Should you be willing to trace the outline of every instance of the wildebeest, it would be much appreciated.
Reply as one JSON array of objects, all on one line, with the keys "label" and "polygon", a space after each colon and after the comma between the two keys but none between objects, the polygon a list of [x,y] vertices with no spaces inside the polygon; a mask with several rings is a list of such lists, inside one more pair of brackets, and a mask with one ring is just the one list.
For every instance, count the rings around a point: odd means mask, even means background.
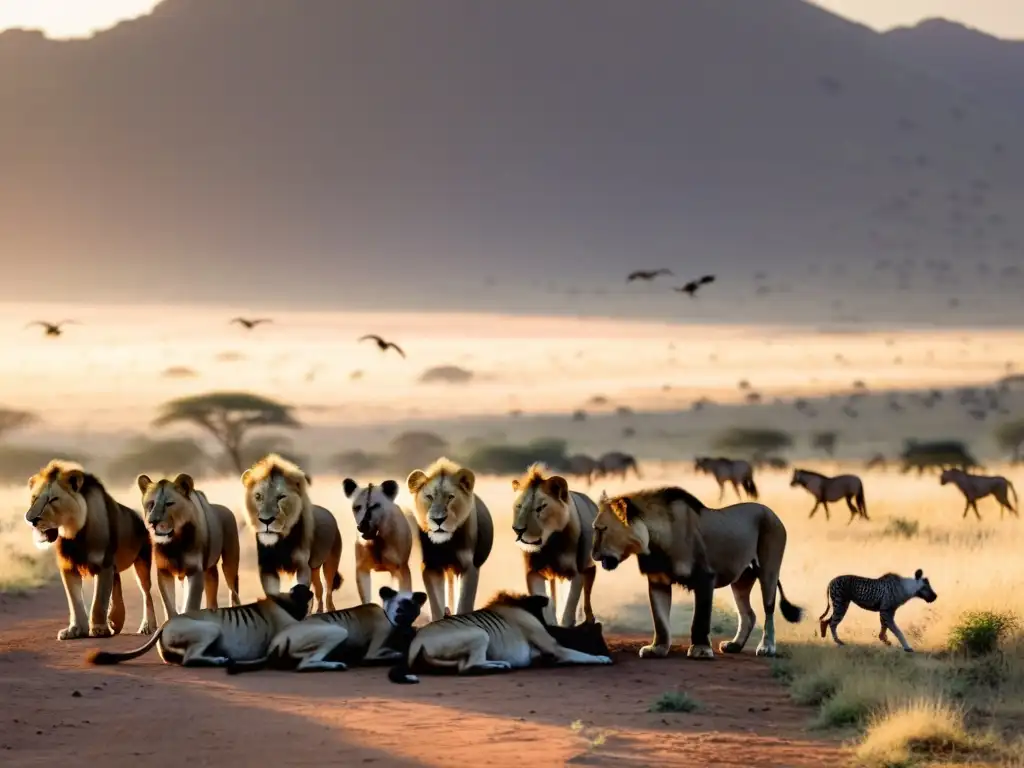
[{"label": "wildebeest", "polygon": [[963,442],[951,440],[923,442],[908,441],[900,457],[902,464],[901,472],[905,474],[916,467],[919,476],[927,469],[935,469],[940,470],[951,467],[958,468],[965,471],[980,466],[976,460],[970,453]]},{"label": "wildebeest", "polygon": [[966,501],[963,518],[967,516],[969,510],[973,509],[977,519],[982,520],[975,501],[991,495],[996,498],[1000,506],[1000,520],[1004,515],[1004,508],[1009,510],[1013,515],[1019,517],[1018,511],[1009,499],[1009,492],[1013,492],[1014,502],[1018,501],[1014,485],[1004,477],[998,476],[973,475],[956,468],[943,470],[940,476],[940,484],[945,485],[952,482],[964,496]]},{"label": "wildebeest", "polygon": [[711,474],[719,484],[720,490],[720,502],[724,496],[724,490],[726,482],[730,482],[738,498],[743,499],[740,488],[744,490],[750,499],[758,500],[758,490],[753,479],[753,470],[751,464],[744,460],[735,460],[724,457],[696,457],[694,467],[696,471]]},{"label": "wildebeest", "polygon": [[637,478],[641,480],[641,477],[635,457],[630,454],[617,451],[612,451],[602,455],[598,460],[599,468],[596,477],[606,477],[610,475],[619,475],[623,481],[626,479],[627,471],[632,469]]},{"label": "wildebeest", "polygon": [[808,517],[813,517],[819,506],[823,506],[827,521],[830,517],[828,504],[844,498],[851,512],[849,525],[857,515],[869,521],[867,512],[862,483],[859,477],[850,474],[831,477],[810,470],[795,469],[790,487],[804,487],[815,499],[815,504]]},{"label": "wildebeest", "polygon": [[577,478],[585,478],[588,486],[591,486],[595,477],[600,475],[601,468],[598,460],[586,454],[575,454],[568,457],[565,461],[563,471],[564,473]]}]

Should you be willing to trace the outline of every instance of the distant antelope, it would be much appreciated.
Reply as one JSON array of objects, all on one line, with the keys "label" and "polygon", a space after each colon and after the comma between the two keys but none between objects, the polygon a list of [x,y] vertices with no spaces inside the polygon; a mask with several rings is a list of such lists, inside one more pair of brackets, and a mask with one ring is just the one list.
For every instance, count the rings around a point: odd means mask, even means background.
[{"label": "distant antelope", "polygon": [[880,469],[884,471],[886,470],[888,465],[886,457],[881,453],[875,453],[866,463],[865,468],[869,470],[874,469]]},{"label": "distant antelope", "polygon": [[977,519],[982,520],[975,501],[991,495],[995,496],[1000,506],[1000,519],[1004,518],[1004,508],[1009,510],[1013,515],[1019,517],[1018,511],[1009,499],[1008,493],[1013,492],[1014,503],[1018,501],[1016,492],[1012,483],[1004,477],[998,476],[973,475],[959,469],[953,468],[943,470],[940,476],[940,484],[945,485],[953,482],[965,497],[966,501],[963,517],[966,518],[968,511],[973,509]]},{"label": "distant antelope", "polygon": [[738,498],[743,499],[740,489],[741,486],[751,500],[758,500],[758,490],[753,479],[753,470],[751,464],[744,460],[734,460],[723,457],[696,457],[694,467],[696,471],[713,475],[720,488],[720,502],[724,496],[724,490],[726,482],[730,482]]},{"label": "distant antelope", "polygon": [[632,469],[638,479],[641,479],[641,477],[635,457],[629,454],[617,451],[613,451],[604,454],[597,460],[599,467],[596,477],[604,477],[610,475],[620,475],[622,480],[625,481],[628,469]]},{"label": "distant antelope", "polygon": [[823,506],[827,521],[830,517],[828,504],[844,498],[851,512],[849,525],[858,515],[865,520],[869,520],[866,508],[862,481],[855,475],[840,475],[831,478],[813,471],[802,469],[795,469],[790,487],[803,487],[814,497],[816,502],[808,517],[813,517],[819,506]]},{"label": "distant antelope", "polygon": [[586,454],[576,454],[568,457],[566,463],[566,474],[574,477],[585,478],[589,488],[593,483],[594,477],[599,474],[601,469],[599,461]]}]

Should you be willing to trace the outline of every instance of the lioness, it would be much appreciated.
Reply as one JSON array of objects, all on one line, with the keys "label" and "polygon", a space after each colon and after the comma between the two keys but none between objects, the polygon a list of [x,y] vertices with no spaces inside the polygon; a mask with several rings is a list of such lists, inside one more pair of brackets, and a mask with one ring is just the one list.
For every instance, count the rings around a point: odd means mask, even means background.
[{"label": "lioness", "polygon": [[[332,593],[342,585],[342,577],[339,571],[342,548],[342,540],[336,519],[327,509],[312,504],[307,491],[312,480],[296,465],[275,454],[268,454],[240,476],[245,489],[245,502],[248,522],[256,533],[258,565],[261,584],[267,596],[278,593],[280,586],[280,572],[295,574],[296,583],[311,585],[316,599],[316,612],[324,611],[324,590],[326,586],[326,606],[329,611],[335,610]],[[324,579],[322,585],[318,568],[322,570]]]},{"label": "lioness", "polygon": [[86,658],[92,664],[108,665],[130,660],[143,655],[156,645],[161,659],[168,664],[180,664],[186,667],[224,667],[233,660],[248,661],[265,656],[271,641],[284,628],[301,620],[308,612],[312,595],[307,585],[297,584],[287,593],[270,595],[250,604],[221,609],[205,609],[179,614],[168,619],[142,647],[126,652],[94,652]]},{"label": "lioness", "polygon": [[445,580],[448,580],[449,604],[452,600],[455,576],[460,578],[460,591],[456,613],[463,614],[473,611],[479,578],[479,570],[489,557],[493,541],[493,522],[486,505],[474,492],[475,478],[473,472],[441,457],[426,470],[414,470],[407,478],[408,490],[413,496],[422,552],[424,585],[430,602],[431,620],[436,621],[445,615]]},{"label": "lioness", "polygon": [[[396,683],[415,683],[420,682],[413,672],[437,669],[455,669],[460,674],[473,674],[525,668],[545,656],[560,664],[600,665],[613,663],[608,655],[593,655],[562,645],[545,626],[544,613],[549,598],[542,595],[522,595],[500,592],[484,608],[467,614],[443,618],[420,629],[414,638],[404,659],[389,671],[389,679]],[[574,629],[557,628],[562,642],[570,642]],[[592,629],[583,629],[584,642],[592,643]]]},{"label": "lioness", "polygon": [[338,611],[312,615],[286,628],[273,639],[265,657],[256,661],[232,663],[226,668],[229,674],[258,670],[269,665],[278,668],[291,668],[297,671],[345,671],[351,663],[367,663],[392,662],[404,656],[415,633],[412,625],[420,615],[420,610],[427,598],[424,592],[400,593],[384,585],[379,593],[383,606],[369,603]]},{"label": "lioness", "polygon": [[592,558],[593,522],[598,510],[596,504],[582,493],[570,491],[564,477],[550,474],[543,464],[533,464],[521,478],[512,480],[512,487],[518,494],[513,504],[514,517],[512,527],[517,536],[516,542],[524,552],[527,590],[530,594],[544,595],[549,582],[551,599],[546,610],[547,624],[556,623],[556,584],[558,579],[569,580],[570,585],[560,624],[571,627],[575,622],[578,604],[582,592],[585,622],[594,622],[591,597],[597,567]]},{"label": "lioness", "polygon": [[[157,625],[151,587],[151,543],[145,525],[137,512],[116,502],[108,493],[98,479],[76,463],[55,459],[28,480],[32,502],[24,518],[35,530],[37,547],[44,548],[56,544],[57,562],[66,593],[70,614],[69,626],[58,633],[58,641],[88,637],[107,637],[119,633],[124,626],[125,612],[120,573],[132,565],[144,599],[144,615],[138,634],[151,634]],[[82,578],[94,576],[94,590],[91,611],[87,616],[84,599]]]},{"label": "lioness", "polygon": [[779,578],[787,537],[784,525],[771,509],[759,503],[745,502],[711,510],[682,488],[668,487],[609,498],[603,493],[594,525],[593,557],[607,570],[613,570],[627,557],[636,554],[640,571],[648,576],[650,602],[655,630],[654,642],[640,649],[640,657],[668,655],[670,644],[670,615],[673,583],[694,591],[695,608],[691,627],[690,657],[707,659],[715,657],[709,639],[713,590],[731,584],[740,622],[734,639],[720,644],[720,652],[740,653],[757,621],[750,603],[750,593],[756,580],[760,580],[765,614],[765,629],[755,655],[772,657],[775,653],[774,609],[776,589],[781,597],[780,609],[786,621],[799,622],[802,610],[787,601]]},{"label": "lioness", "polygon": [[362,488],[351,478],[344,478],[343,487],[346,497],[351,500],[353,513],[360,538],[355,544],[356,577],[358,593],[362,603],[371,603],[371,573],[375,571],[390,573],[400,592],[409,592],[413,589],[409,564],[415,525],[395,502],[399,491],[399,484],[393,480],[386,480],[379,485],[370,484]]},{"label": "lioness", "polygon": [[147,522],[152,535],[159,590],[167,619],[176,614],[175,578],[185,580],[184,612],[200,609],[204,588],[207,608],[218,608],[218,576],[216,568],[219,560],[230,592],[230,606],[240,605],[238,590],[239,548],[238,526],[233,513],[226,507],[209,503],[204,493],[194,488],[193,477],[180,473],[174,480],[162,479],[154,481],[144,473],[137,478]]}]

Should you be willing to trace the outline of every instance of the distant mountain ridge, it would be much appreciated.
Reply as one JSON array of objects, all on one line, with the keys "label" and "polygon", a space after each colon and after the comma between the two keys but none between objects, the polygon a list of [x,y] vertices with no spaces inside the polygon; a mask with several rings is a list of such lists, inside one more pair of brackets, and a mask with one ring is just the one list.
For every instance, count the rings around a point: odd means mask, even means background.
[{"label": "distant mountain ridge", "polygon": [[[654,0],[628,5],[618,0],[431,0],[302,0],[300,14],[293,0],[165,0],[154,13],[83,41],[57,42],[23,31],[0,34],[0,168],[0,248],[7,268],[0,298],[218,300],[264,304],[629,313],[709,306],[670,293],[639,301],[615,287],[633,267],[671,266],[683,279],[713,269],[728,278],[714,287],[722,297],[757,270],[782,287],[803,281],[818,287],[781,301],[734,302],[722,312],[760,311],[783,320],[803,301],[858,290],[843,274],[859,273],[870,293],[896,284],[897,276],[871,277],[872,264],[884,259],[917,271],[926,259],[1003,264],[1020,261],[1024,236],[1015,215],[1024,199],[1024,152],[1015,115],[972,102],[965,88],[908,53],[897,34],[881,35],[799,0]],[[566,298],[598,287],[606,294]]]}]

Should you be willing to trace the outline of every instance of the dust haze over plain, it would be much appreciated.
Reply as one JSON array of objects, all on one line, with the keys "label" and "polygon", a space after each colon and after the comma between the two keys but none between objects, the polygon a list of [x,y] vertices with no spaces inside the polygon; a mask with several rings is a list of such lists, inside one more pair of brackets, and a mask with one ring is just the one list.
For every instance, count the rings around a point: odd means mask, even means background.
[{"label": "dust haze over plain", "polygon": [[[1020,322],[1024,235],[1016,215],[1024,194],[1023,96],[1005,88],[1024,74],[1021,46],[937,21],[882,35],[798,0],[668,2],[436,0],[428,4],[345,0],[280,0],[166,0],[152,14],[82,41],[51,41],[34,32],[0,34],[0,144],[7,183],[0,187],[0,235],[7,269],[0,299],[216,302],[228,295],[254,306],[577,314],[744,321]],[[711,270],[721,275],[714,302],[673,294],[667,284],[626,288],[626,271],[659,265],[673,268],[680,283]]]}]

